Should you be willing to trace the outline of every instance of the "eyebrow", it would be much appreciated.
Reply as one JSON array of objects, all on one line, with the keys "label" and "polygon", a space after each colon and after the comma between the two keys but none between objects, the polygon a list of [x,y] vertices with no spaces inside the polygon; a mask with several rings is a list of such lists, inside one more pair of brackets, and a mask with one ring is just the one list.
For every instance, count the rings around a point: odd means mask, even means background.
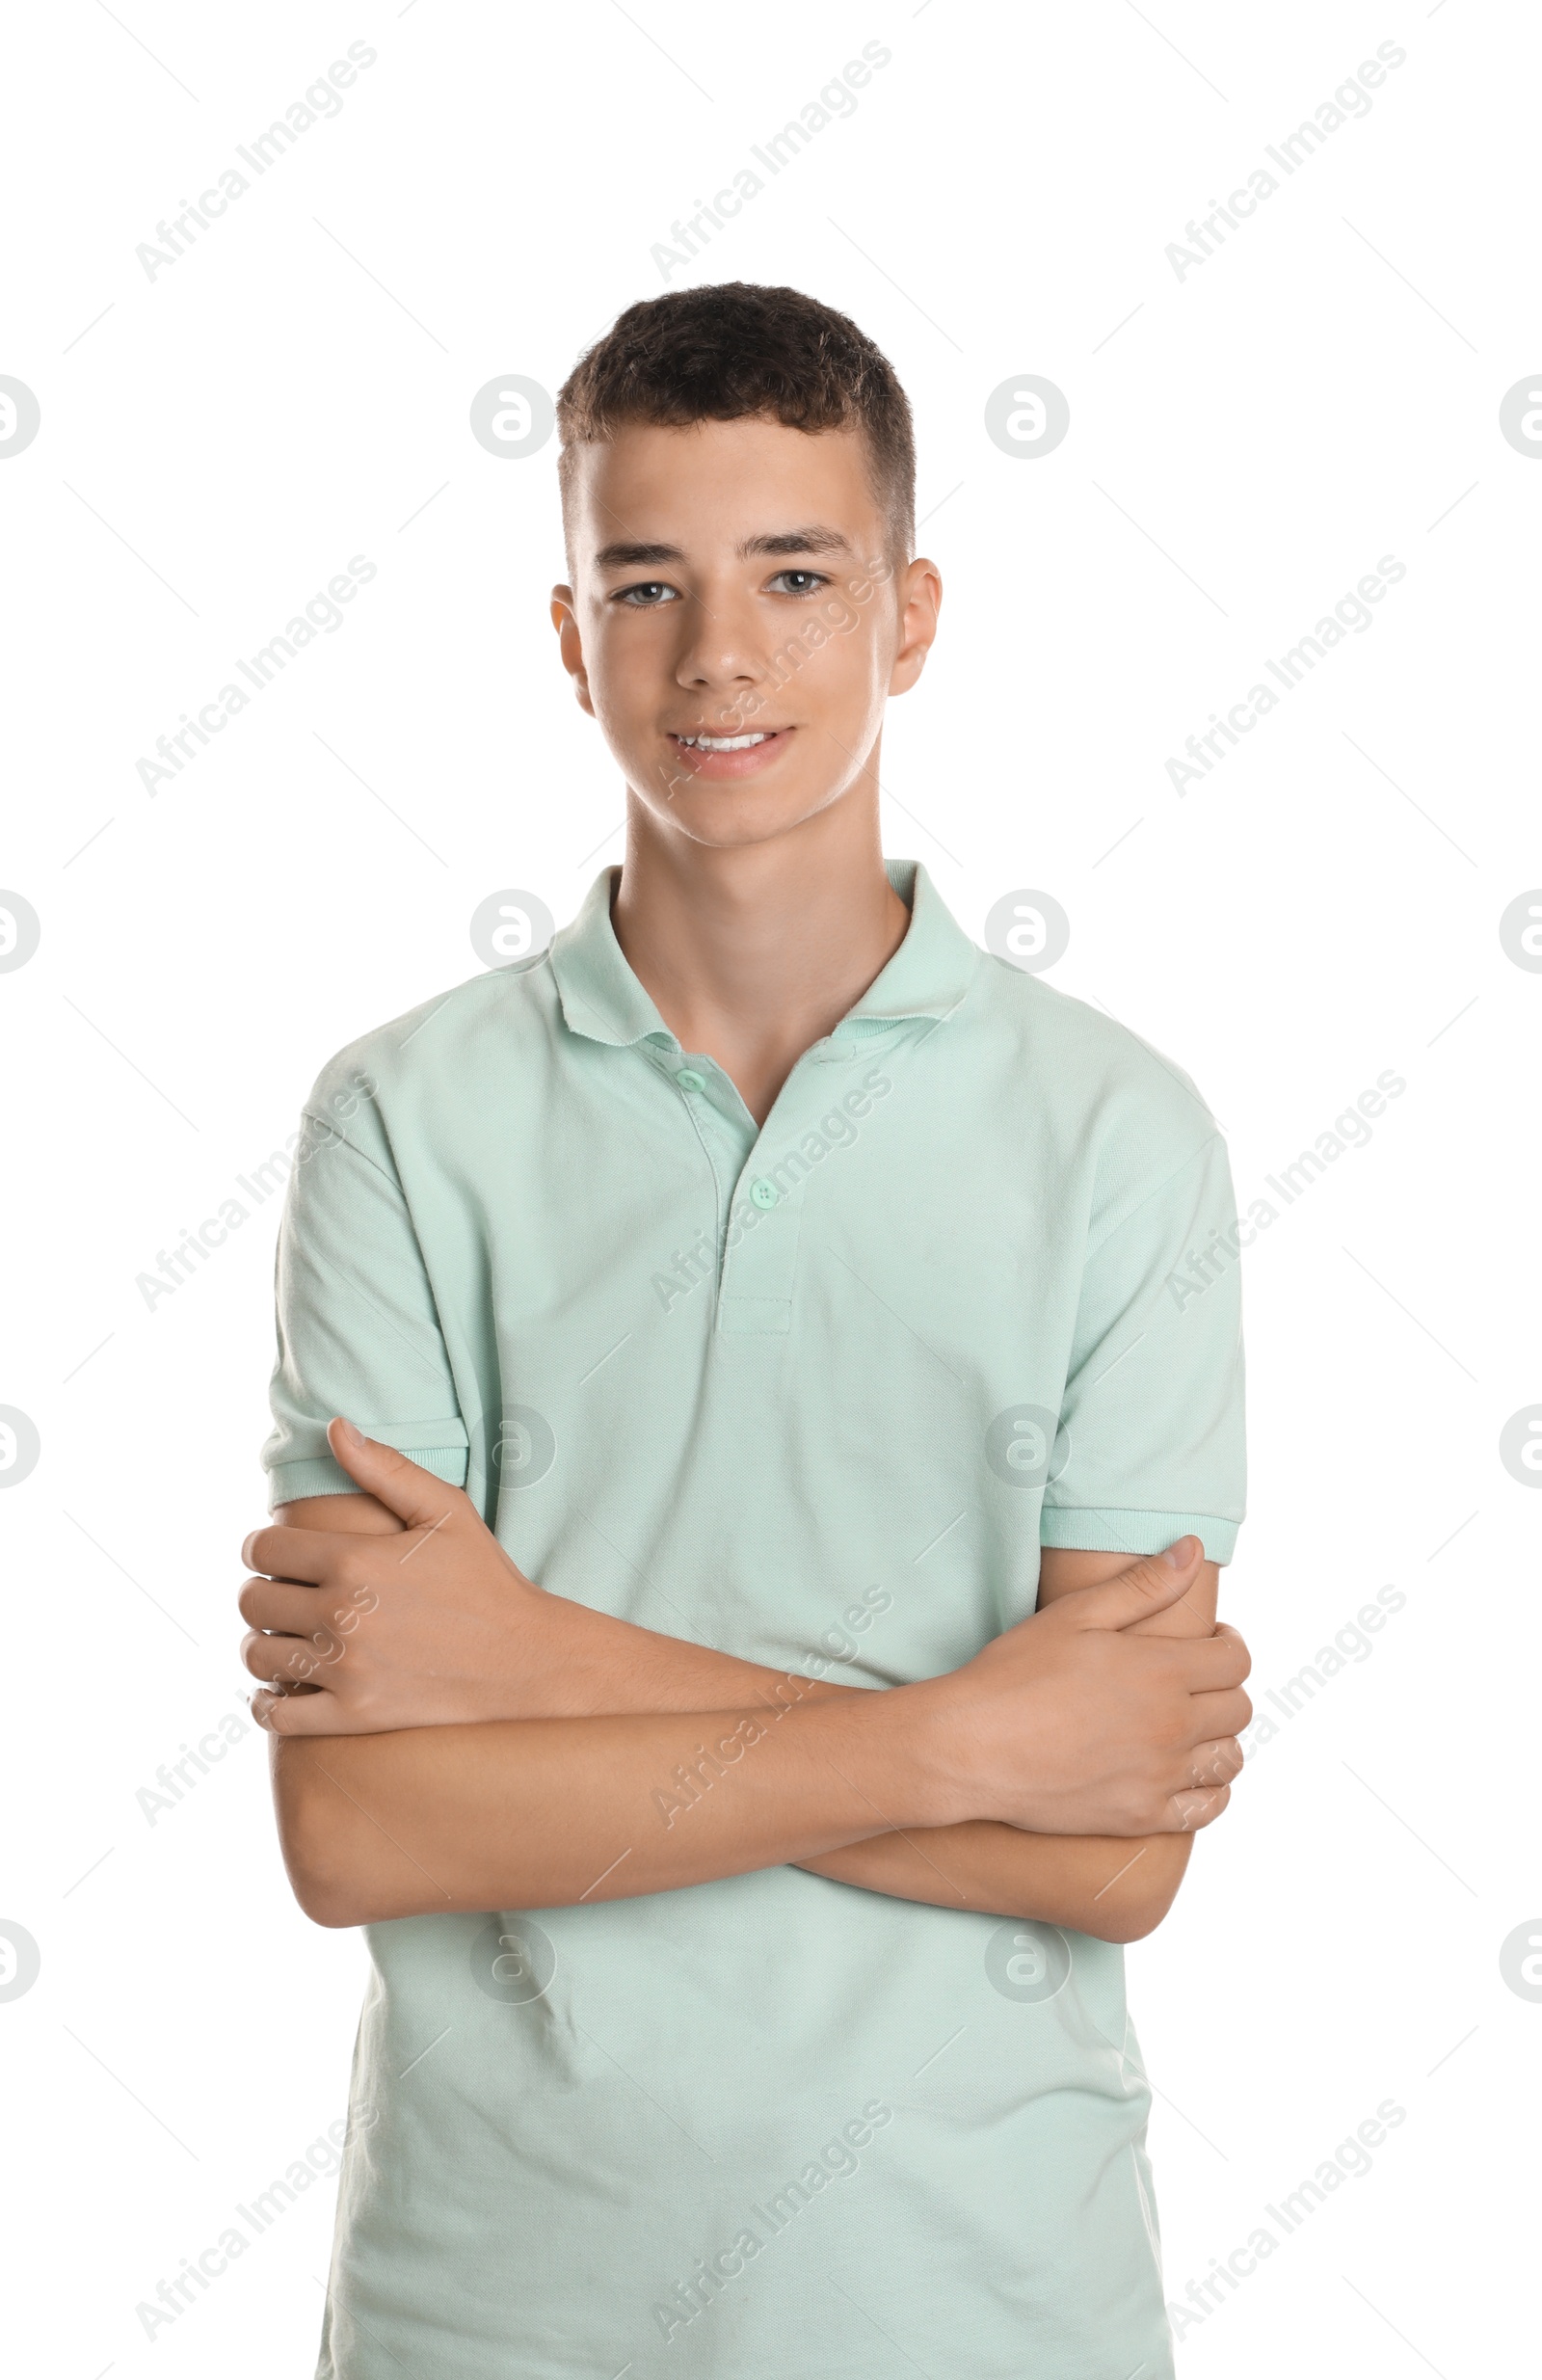
[{"label": "eyebrow", "polygon": [[[849,541],[840,531],[821,524],[811,524],[792,530],[764,534],[742,541],[734,549],[738,558],[785,556],[803,553],[849,553],[853,550]],[[612,569],[683,562],[687,558],[682,548],[664,543],[616,542],[601,548],[595,557],[596,569]]]}]

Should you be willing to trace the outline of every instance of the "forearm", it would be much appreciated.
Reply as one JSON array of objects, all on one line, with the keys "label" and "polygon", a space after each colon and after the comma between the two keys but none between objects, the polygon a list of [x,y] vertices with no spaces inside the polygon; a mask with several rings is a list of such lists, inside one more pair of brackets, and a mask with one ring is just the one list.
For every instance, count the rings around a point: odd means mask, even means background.
[{"label": "forearm", "polygon": [[[862,1691],[807,1671],[787,1672],[619,1618],[536,1585],[511,1565],[495,1632],[483,1647],[483,1681],[490,1702],[478,1716],[518,1720],[646,1713],[738,1710]],[[371,1497],[312,1498],[280,1508],[278,1518],[288,1526],[324,1530],[342,1528],[369,1537],[401,1535],[403,1525]],[[301,1646],[297,1681],[312,1675],[319,1666],[310,1647]]]},{"label": "forearm", "polygon": [[973,1821],[922,1831],[891,1832],[796,1862],[816,1875],[898,1898],[1054,1924],[1112,1942],[1130,1942],[1151,1932],[1170,1909],[1187,1864],[1192,1836],[1173,1833],[1140,1838],[1039,1835],[992,1821]]},{"label": "forearm", "polygon": [[348,1925],[415,1914],[506,1907],[539,1908],[653,1893],[839,1851],[889,1823],[924,1829],[937,1815],[923,1762],[913,1757],[900,1689],[893,1695],[813,1699],[772,1718],[762,1709],[446,1725],[359,1736],[279,1739],[275,1746],[275,1788],[286,1861],[301,1905],[321,1923]]},{"label": "forearm", "polygon": [[807,1699],[824,1699],[866,1691],[804,1671],[787,1671],[655,1631],[540,1590],[542,1602],[528,1610],[522,1650],[524,1706],[516,1716],[577,1717],[627,1713],[682,1713],[768,1705],[774,1710]]}]

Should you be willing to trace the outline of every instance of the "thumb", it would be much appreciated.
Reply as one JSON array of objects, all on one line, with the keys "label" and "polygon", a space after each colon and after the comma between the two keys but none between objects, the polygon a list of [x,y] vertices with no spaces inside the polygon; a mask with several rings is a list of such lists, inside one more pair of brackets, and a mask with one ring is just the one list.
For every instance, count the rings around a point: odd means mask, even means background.
[{"label": "thumb", "polygon": [[410,1529],[426,1527],[445,1517],[456,1490],[392,1448],[364,1436],[351,1421],[338,1417],[328,1424],[328,1441],[335,1459],[359,1488],[373,1496]]},{"label": "thumb", "polygon": [[1078,1626],[1119,1630],[1176,1604],[1193,1584],[1205,1552],[1200,1538],[1190,1534],[1161,1553],[1139,1558],[1113,1578],[1064,1598],[1064,1607]]}]

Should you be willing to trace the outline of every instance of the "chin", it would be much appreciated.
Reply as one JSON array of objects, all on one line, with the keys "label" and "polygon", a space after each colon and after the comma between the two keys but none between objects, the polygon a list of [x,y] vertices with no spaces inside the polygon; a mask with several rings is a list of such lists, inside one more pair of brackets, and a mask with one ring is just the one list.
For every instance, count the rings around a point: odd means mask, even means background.
[{"label": "chin", "polygon": [[663,824],[701,845],[720,849],[741,848],[777,841],[802,827],[825,810],[835,795],[792,805],[756,803],[729,792],[705,801],[699,796],[653,813]]}]

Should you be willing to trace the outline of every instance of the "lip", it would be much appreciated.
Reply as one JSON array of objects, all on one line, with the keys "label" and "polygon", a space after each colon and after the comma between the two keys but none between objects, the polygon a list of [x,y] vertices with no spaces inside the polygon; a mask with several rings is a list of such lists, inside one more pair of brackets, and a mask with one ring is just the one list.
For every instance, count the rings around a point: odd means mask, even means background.
[{"label": "lip", "polygon": [[676,764],[683,773],[712,781],[733,781],[755,776],[772,764],[788,744],[794,729],[786,728],[763,732],[764,741],[735,752],[710,752],[682,744],[674,733],[665,734]]}]

